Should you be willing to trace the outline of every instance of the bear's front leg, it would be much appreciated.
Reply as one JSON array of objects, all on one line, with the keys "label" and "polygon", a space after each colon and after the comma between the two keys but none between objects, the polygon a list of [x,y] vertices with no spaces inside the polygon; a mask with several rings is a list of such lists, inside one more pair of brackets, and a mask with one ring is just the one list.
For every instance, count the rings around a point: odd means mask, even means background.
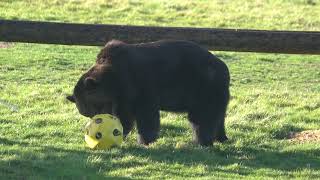
[{"label": "bear's front leg", "polygon": [[112,110],[112,114],[118,117],[123,127],[123,135],[125,139],[127,136],[133,128],[134,124],[134,118],[128,107],[125,103],[113,103]]},{"label": "bear's front leg", "polygon": [[160,126],[160,119],[159,110],[158,106],[153,103],[139,102],[135,107],[135,114],[137,126],[138,134],[138,143],[142,144],[147,145],[155,141],[158,137]]}]

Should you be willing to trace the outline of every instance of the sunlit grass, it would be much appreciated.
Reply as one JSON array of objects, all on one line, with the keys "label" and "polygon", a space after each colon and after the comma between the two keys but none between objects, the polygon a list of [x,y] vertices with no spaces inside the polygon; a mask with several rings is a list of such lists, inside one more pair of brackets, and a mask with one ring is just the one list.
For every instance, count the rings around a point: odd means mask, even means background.
[{"label": "sunlit grass", "polygon": [[220,27],[225,28],[265,29],[288,30],[309,30],[313,31],[320,30],[320,12],[320,5],[318,0],[273,0],[269,1],[257,0],[200,0],[196,1],[174,0],[144,0],[140,1],[136,0],[31,0],[4,0],[0,2],[0,18],[9,19],[39,20],[67,22],[96,23],[119,24],[149,25],[164,26]]}]

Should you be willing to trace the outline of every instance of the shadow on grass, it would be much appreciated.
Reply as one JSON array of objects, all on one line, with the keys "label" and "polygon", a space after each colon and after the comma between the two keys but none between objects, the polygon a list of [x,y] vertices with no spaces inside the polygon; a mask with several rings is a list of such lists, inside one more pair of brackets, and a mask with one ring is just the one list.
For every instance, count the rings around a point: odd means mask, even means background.
[{"label": "shadow on grass", "polygon": [[[239,175],[247,175],[258,169],[265,168],[283,171],[285,173],[292,173],[305,168],[309,168],[311,170],[320,170],[319,163],[319,159],[315,159],[315,152],[306,151],[302,152],[278,152],[265,148],[255,148],[247,147],[235,152],[233,149],[221,150],[214,148],[201,148],[189,149],[185,148],[176,150],[177,149],[164,148],[148,149],[144,149],[131,147],[124,153],[150,159],[154,162],[160,162],[168,164],[181,164],[186,166],[205,165],[208,167],[207,172],[218,171]],[[222,168],[220,168],[232,165],[240,165],[239,168],[230,169]],[[170,170],[166,173],[170,174]],[[180,175],[188,177],[188,175]],[[272,174],[268,174],[269,177]],[[320,176],[317,176],[318,179]]]},{"label": "shadow on grass", "polygon": [[[0,162],[0,177],[6,179],[48,179],[50,176],[50,179],[96,179],[113,178],[115,177],[100,173],[101,167],[94,163],[94,165],[88,163],[88,158],[96,153],[84,150],[76,150],[50,146],[42,146],[40,145],[36,146],[29,143],[11,140],[4,138],[0,138],[0,145],[15,146],[19,145],[19,148],[11,149],[0,153],[0,157],[2,160]],[[117,179],[128,179],[128,178],[116,176]],[[112,169],[112,166],[107,166],[105,170]],[[107,156],[104,160],[108,161],[111,158]]]},{"label": "shadow on grass", "polygon": [[[218,172],[229,175],[238,176],[250,175],[260,169],[271,169],[276,171],[280,171],[283,176],[305,169],[320,171],[318,155],[317,150],[292,152],[280,152],[270,146],[249,146],[238,148],[234,146],[233,141],[229,141],[223,145],[216,146],[209,148],[202,148],[191,144],[178,148],[171,146],[164,146],[147,148],[139,146],[126,146],[113,150],[100,151],[78,150],[61,147],[35,145],[30,143],[11,140],[4,138],[0,138],[0,145],[11,146],[19,146],[19,148],[6,150],[0,156],[9,155],[13,157],[0,161],[0,175],[6,179],[11,178],[23,179],[27,178],[38,179],[44,179],[48,177],[56,179],[97,179],[116,176],[108,176],[109,172],[116,170],[125,170],[129,168],[145,167],[153,163],[159,163],[169,165],[169,168],[161,169],[161,173],[167,175],[167,177],[175,176],[184,177],[190,177],[190,174],[183,171],[178,171],[170,169],[170,165],[179,164],[183,166],[190,167],[200,165],[206,165],[206,173]],[[178,132],[170,126],[166,126],[164,134],[172,134],[171,131]],[[126,157],[135,157],[130,161],[117,161],[113,158],[120,159]],[[150,172],[139,172],[139,177],[150,177]],[[202,173],[192,172],[193,177],[205,175]],[[277,177],[276,174],[262,174],[262,176]],[[311,174],[311,178],[320,178],[318,174]],[[182,132],[187,131],[186,127],[177,129]],[[145,159],[148,161],[139,161],[139,159]],[[96,161],[94,157],[99,157]]]},{"label": "shadow on grass", "polygon": [[161,127],[160,133],[160,137],[169,137],[173,138],[178,137],[182,135],[186,134],[189,132],[189,128],[191,132],[191,127],[185,127],[177,126],[166,124],[162,124]]}]

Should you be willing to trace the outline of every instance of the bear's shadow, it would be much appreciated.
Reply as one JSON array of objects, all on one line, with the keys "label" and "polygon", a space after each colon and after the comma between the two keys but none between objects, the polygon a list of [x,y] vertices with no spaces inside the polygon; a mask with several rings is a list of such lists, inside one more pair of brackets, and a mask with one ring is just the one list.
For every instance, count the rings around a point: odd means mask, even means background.
[{"label": "bear's shadow", "polygon": [[[50,146],[37,146],[24,142],[15,141],[4,138],[0,138],[0,144],[7,145],[18,145],[22,147],[34,148],[35,152],[15,150],[10,150],[9,154],[15,154],[16,159],[9,159],[0,161],[1,174],[5,177],[34,177],[36,172],[36,177],[44,178],[49,176],[60,178],[90,178],[115,177],[106,175],[114,170],[121,169],[141,167],[149,165],[150,161],[168,165],[173,164],[179,164],[186,167],[197,166],[206,166],[205,171],[210,172],[222,172],[218,174],[226,173],[236,175],[249,175],[259,169],[272,169],[278,171],[283,171],[286,173],[293,173],[300,169],[308,167],[311,170],[320,170],[318,159],[314,158],[315,154],[320,155],[316,150],[312,151],[282,152],[277,151],[267,146],[262,147],[254,146],[242,147],[237,149],[233,144],[232,140],[226,143],[226,148],[224,145],[207,148],[202,148],[196,145],[190,143],[180,147],[170,146],[163,146],[145,147],[137,145],[126,145],[115,150],[97,151],[88,150],[84,148],[79,150]],[[162,134],[169,134],[175,136],[172,132],[177,132],[182,133],[189,130],[186,128],[164,125]],[[169,176],[191,177],[182,172],[165,168],[161,171]],[[138,158],[131,161],[117,161],[113,158],[121,159],[129,156]],[[99,157],[100,160],[93,163],[88,163],[88,160],[94,156]],[[194,176],[203,176],[203,172],[192,172]],[[19,169],[24,169],[24,172],[30,172],[30,174],[19,174]],[[140,176],[148,177],[150,172],[145,172],[146,174],[139,172]],[[61,171],[61,166],[68,168],[68,171]],[[140,161],[137,159],[148,159],[148,161]],[[225,168],[228,166],[236,166],[236,168]],[[313,174],[316,178],[320,178],[319,175]],[[44,158],[39,154],[46,155]],[[273,174],[268,174],[269,178]],[[38,171],[42,173],[37,174]]]}]

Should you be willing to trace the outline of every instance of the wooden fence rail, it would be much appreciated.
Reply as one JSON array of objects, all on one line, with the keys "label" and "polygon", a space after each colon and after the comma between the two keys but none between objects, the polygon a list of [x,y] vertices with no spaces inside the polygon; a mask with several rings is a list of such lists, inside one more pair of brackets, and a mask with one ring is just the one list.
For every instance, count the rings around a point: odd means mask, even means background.
[{"label": "wooden fence rail", "polygon": [[297,54],[320,54],[320,32],[294,31],[274,31],[252,30],[228,29],[200,28],[172,27],[160,27],[138,26],[114,25],[84,24],[25,21],[0,20],[0,41],[13,42],[41,43],[48,44],[80,45],[101,46],[107,41],[111,39],[117,39],[131,43],[138,43],[151,41],[155,41],[161,39],[180,39],[193,41],[206,47],[211,50],[251,52],[282,53]]}]

